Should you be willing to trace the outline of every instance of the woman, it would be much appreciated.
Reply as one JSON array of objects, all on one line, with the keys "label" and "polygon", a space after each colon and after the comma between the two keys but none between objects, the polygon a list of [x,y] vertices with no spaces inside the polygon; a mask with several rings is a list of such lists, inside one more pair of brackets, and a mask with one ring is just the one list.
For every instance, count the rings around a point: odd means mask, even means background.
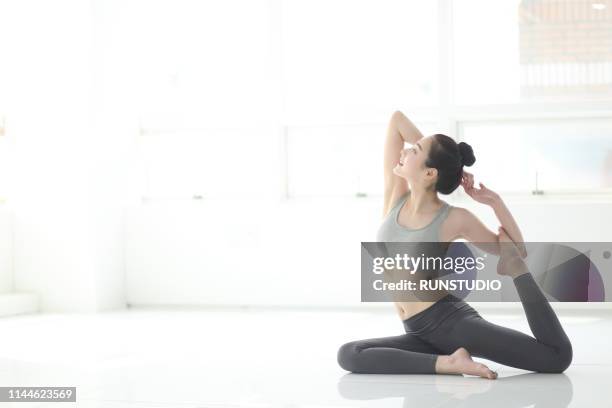
[{"label": "woman", "polygon": [[[463,142],[458,144],[450,137],[440,134],[425,137],[404,114],[397,110],[390,120],[384,150],[384,166],[385,186],[383,220],[377,235],[378,242],[449,242],[459,238],[475,243],[499,243],[494,246],[499,254],[498,273],[511,277],[519,295],[534,337],[529,336],[521,332],[494,324],[482,318],[479,313],[461,299],[451,294],[445,294],[429,302],[395,302],[395,306],[404,326],[406,334],[395,336],[352,341],[341,346],[338,352],[338,362],[343,369],[357,373],[409,374],[468,374],[490,379],[496,379],[498,375],[485,365],[472,361],[472,356],[485,358],[506,365],[535,372],[562,373],[572,361],[572,346],[557,317],[523,261],[526,254],[521,233],[510,212],[500,197],[481,183],[479,189],[473,186],[473,176],[463,170],[463,166],[470,166],[476,161],[471,146]],[[470,210],[452,206],[438,198],[438,193],[451,194],[460,184],[471,198],[492,208],[501,224],[497,234],[491,231]],[[412,146],[404,150],[404,142]]]}]

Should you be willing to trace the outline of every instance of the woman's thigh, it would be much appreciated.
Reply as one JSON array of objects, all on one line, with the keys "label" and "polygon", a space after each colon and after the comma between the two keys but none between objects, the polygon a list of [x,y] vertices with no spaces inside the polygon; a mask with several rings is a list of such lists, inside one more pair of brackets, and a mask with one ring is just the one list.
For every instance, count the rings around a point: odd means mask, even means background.
[{"label": "woman's thigh", "polygon": [[361,350],[376,347],[392,348],[423,353],[428,353],[439,354],[440,350],[431,344],[412,334],[404,334],[400,335],[356,340],[349,343]]},{"label": "woman's thigh", "polygon": [[337,357],[339,365],[346,370],[359,373],[410,374],[408,373],[431,374],[435,373],[435,364],[439,351],[434,346],[411,334],[403,334],[403,335],[373,338],[351,341],[342,345],[339,349]]},{"label": "woman's thigh", "polygon": [[460,347],[464,347],[472,356],[485,358],[506,365],[532,371],[538,371],[557,372],[564,363],[554,347],[540,342],[535,338],[517,330],[495,324],[477,315],[471,314],[453,320],[452,316],[444,322],[435,330],[426,336],[427,341],[446,354],[450,354]]}]

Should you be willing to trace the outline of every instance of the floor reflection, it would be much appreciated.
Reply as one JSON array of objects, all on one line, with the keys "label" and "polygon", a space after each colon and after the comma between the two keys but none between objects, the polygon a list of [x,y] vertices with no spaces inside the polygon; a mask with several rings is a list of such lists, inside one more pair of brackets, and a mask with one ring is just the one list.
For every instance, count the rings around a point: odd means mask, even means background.
[{"label": "floor reflection", "polygon": [[474,377],[466,377],[458,375],[411,376],[407,375],[383,375],[355,374],[349,373],[340,378],[338,385],[338,391],[343,398],[351,400],[372,400],[388,398],[402,398],[401,407],[425,407],[429,406],[444,407],[489,407],[501,408],[546,407],[557,408],[569,406],[573,396],[573,384],[566,374],[548,374],[528,373],[504,377],[500,377],[496,380],[487,380]]}]

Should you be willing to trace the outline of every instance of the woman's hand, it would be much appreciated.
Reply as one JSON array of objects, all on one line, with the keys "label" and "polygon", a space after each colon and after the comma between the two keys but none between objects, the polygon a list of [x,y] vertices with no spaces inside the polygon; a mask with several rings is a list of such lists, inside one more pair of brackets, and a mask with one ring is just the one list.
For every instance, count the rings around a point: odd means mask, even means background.
[{"label": "woman's hand", "polygon": [[491,190],[486,187],[483,183],[479,183],[480,189],[473,187],[474,182],[473,175],[465,170],[463,173],[461,185],[463,186],[465,192],[472,198],[476,201],[484,204],[492,206],[498,202],[500,198],[498,194]]},{"label": "woman's hand", "polygon": [[462,177],[461,184],[464,188],[464,190],[467,188],[472,188],[473,186],[474,179],[472,174],[464,170],[463,173]]}]

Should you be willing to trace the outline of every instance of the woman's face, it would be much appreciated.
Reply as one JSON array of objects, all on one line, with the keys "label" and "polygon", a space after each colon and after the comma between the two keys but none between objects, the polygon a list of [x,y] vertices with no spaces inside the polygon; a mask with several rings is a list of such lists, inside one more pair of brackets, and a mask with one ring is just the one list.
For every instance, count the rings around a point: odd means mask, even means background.
[{"label": "woman's face", "polygon": [[437,170],[425,167],[425,162],[428,156],[430,147],[433,140],[433,136],[428,136],[422,138],[415,144],[401,151],[399,163],[393,168],[393,173],[407,180],[412,185],[428,185],[434,181],[437,174]]}]

